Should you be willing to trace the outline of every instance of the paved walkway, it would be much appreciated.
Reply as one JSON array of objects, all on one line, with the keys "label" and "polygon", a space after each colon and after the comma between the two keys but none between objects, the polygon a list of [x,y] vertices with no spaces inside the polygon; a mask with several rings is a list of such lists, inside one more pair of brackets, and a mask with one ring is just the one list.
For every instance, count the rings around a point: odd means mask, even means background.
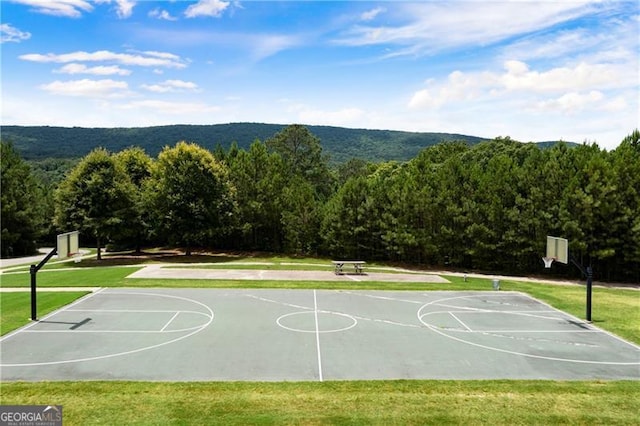
[{"label": "paved walkway", "polygon": [[413,282],[446,283],[450,281],[435,274],[368,272],[361,274],[336,274],[332,271],[263,270],[241,269],[216,269],[178,268],[167,265],[149,265],[131,274],[126,278],[161,279],[199,279],[222,280],[266,280],[289,281],[356,281]]}]

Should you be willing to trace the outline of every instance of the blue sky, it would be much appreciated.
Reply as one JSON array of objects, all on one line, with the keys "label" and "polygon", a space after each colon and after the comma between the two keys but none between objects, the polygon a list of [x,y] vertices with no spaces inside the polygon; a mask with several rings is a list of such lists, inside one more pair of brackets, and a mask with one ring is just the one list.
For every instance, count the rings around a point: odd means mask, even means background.
[{"label": "blue sky", "polygon": [[296,123],[393,130],[453,132],[485,137],[508,136],[521,141],[561,140],[597,142],[603,148],[614,149],[639,123],[639,63],[640,11],[637,1],[538,0],[534,1],[431,1],[413,2],[259,1],[1,0],[2,124],[98,127],[139,127],[169,124],[212,124],[236,122]]}]

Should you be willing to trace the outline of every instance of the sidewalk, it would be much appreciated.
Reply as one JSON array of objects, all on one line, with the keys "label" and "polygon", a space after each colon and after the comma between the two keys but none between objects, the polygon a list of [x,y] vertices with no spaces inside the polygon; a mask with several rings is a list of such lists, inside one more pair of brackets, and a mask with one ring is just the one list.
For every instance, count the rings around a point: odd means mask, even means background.
[{"label": "sidewalk", "polygon": [[45,248],[40,248],[39,251],[40,254],[32,256],[15,258],[4,259],[0,259],[0,268],[3,268],[11,266],[24,265],[37,264],[54,248],[50,247]]}]

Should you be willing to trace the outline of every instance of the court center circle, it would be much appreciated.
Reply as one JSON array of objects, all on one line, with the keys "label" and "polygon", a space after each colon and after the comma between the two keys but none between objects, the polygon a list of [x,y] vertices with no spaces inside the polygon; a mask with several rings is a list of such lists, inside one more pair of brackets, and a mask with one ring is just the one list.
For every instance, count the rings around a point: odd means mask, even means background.
[{"label": "court center circle", "polygon": [[318,311],[301,311],[287,314],[281,316],[275,321],[279,326],[290,331],[305,333],[331,333],[349,330],[357,325],[357,319],[350,315],[336,312]]}]

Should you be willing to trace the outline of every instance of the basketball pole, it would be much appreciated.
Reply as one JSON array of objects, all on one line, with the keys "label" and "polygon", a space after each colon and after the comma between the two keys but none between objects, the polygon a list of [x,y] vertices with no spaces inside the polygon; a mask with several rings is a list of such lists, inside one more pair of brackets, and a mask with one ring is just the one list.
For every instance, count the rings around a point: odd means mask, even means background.
[{"label": "basketball pole", "polygon": [[586,268],[581,264],[577,262],[573,256],[569,256],[571,261],[581,272],[586,278],[586,321],[591,323],[592,319],[592,287],[593,271],[591,266],[587,266]]},{"label": "basketball pole", "polygon": [[33,264],[30,267],[31,289],[31,321],[37,321],[37,299],[36,286],[37,288],[36,279],[36,274],[53,256],[57,254],[57,247],[54,247],[50,253],[37,265]]}]

